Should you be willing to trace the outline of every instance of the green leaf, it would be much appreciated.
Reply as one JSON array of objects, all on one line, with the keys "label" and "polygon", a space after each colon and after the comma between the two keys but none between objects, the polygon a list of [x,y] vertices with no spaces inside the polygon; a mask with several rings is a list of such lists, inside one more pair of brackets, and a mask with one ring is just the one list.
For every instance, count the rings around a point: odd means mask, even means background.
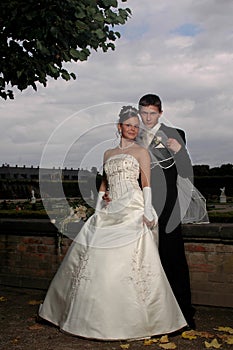
[{"label": "green leaf", "polygon": [[87,58],[89,54],[88,55],[87,51],[83,50],[81,51],[80,52],[80,58],[79,56],[80,61],[88,60],[87,59]]},{"label": "green leaf", "polygon": [[97,29],[95,32],[98,38],[101,39],[105,38],[106,34],[102,29]]},{"label": "green leaf", "polygon": [[63,79],[67,81],[70,80],[70,75],[67,71],[63,70],[61,75]]},{"label": "green leaf", "polygon": [[113,50],[115,50],[115,45],[112,43],[108,43],[108,47],[109,47]]},{"label": "green leaf", "polygon": [[119,15],[118,18],[118,23],[123,25],[125,22],[125,18],[123,16]]},{"label": "green leaf", "polygon": [[88,48],[84,48],[82,51],[88,56],[89,56],[91,52],[90,51]]},{"label": "green leaf", "polygon": [[79,20],[76,20],[75,23],[76,28],[79,30],[87,30],[89,29],[88,25],[84,22]]},{"label": "green leaf", "polygon": [[78,8],[75,13],[75,17],[79,19],[85,18],[86,16],[86,15],[82,8]]},{"label": "green leaf", "polygon": [[117,7],[117,0],[102,0],[103,4],[107,7]]},{"label": "green leaf", "polygon": [[48,64],[49,69],[51,73],[57,75],[59,72],[58,68],[57,68],[53,65],[52,64]]},{"label": "green leaf", "polygon": [[99,12],[100,13],[95,14],[93,17],[94,20],[102,23],[104,22],[104,18],[103,14]]},{"label": "green leaf", "polygon": [[54,26],[53,25],[50,29],[50,31],[53,35],[54,36],[57,38],[58,36],[58,32],[59,34],[58,28]]},{"label": "green leaf", "polygon": [[71,61],[71,57],[64,51],[63,53],[63,57],[66,62],[69,61]]},{"label": "green leaf", "polygon": [[75,81],[76,79],[76,75],[74,73],[70,73],[70,75]]},{"label": "green leaf", "polygon": [[117,1],[118,0],[109,0],[109,4],[111,7],[115,7],[116,8],[118,4]]},{"label": "green leaf", "polygon": [[31,85],[35,91],[37,91],[37,87],[35,83],[33,82]]},{"label": "green leaf", "polygon": [[73,48],[72,47],[69,51],[70,54],[72,58],[79,59],[80,59],[80,52],[77,50]]},{"label": "green leaf", "polygon": [[36,42],[36,46],[39,51],[41,51],[42,54],[46,55],[50,53],[48,48],[45,47],[41,41],[37,40]]},{"label": "green leaf", "polygon": [[23,70],[19,70],[21,71],[17,71],[17,78],[19,79],[23,73]]}]

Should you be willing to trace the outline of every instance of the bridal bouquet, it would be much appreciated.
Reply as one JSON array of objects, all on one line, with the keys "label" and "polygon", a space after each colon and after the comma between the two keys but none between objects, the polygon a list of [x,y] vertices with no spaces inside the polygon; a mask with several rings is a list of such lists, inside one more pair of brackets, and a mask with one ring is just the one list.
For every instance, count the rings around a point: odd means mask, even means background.
[{"label": "bridal bouquet", "polygon": [[70,223],[75,222],[77,223],[81,221],[85,221],[93,214],[94,210],[93,208],[89,208],[83,205],[79,205],[75,207],[70,207],[67,212],[67,208],[65,209],[61,209],[59,210],[59,214],[56,218],[51,220],[52,225],[53,224],[57,224],[58,230],[59,230],[57,235],[58,239],[57,243],[59,255],[61,254],[61,247],[63,244],[63,236],[67,231],[69,222]]},{"label": "bridal bouquet", "polygon": [[70,222],[75,222],[86,221],[92,213],[91,210],[91,208],[88,208],[84,205],[78,205],[78,206],[69,208],[69,212],[67,214],[67,210],[64,214],[64,210],[61,210],[59,216],[63,216],[62,217],[50,220],[52,224],[57,224],[61,233],[63,233],[66,231],[67,227]]},{"label": "bridal bouquet", "polygon": [[72,222],[80,222],[81,220],[86,221],[89,216],[88,213],[88,209],[86,206],[80,205],[78,206],[74,207],[76,208],[71,207],[69,215],[60,221],[59,226],[60,232],[64,233],[66,229],[68,224]]}]

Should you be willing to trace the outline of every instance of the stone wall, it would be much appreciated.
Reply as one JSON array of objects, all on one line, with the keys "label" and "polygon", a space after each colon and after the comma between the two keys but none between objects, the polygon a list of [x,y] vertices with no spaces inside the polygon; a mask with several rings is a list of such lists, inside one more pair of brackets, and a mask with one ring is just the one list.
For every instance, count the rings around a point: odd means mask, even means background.
[{"label": "stone wall", "polygon": [[208,224],[204,225],[185,225],[183,231],[185,242],[185,247],[188,264],[189,265],[192,294],[193,303],[195,304],[233,307],[233,224]]},{"label": "stone wall", "polygon": [[[0,285],[20,286],[31,288],[47,289],[50,281],[54,275],[66,252],[72,240],[66,237],[63,238],[63,245],[59,248],[57,230],[48,220],[18,220],[2,219],[0,222]],[[185,246],[190,273],[193,303],[201,305],[209,305],[229,307],[233,307],[233,224],[208,224],[204,225],[183,225],[183,234],[185,242]],[[77,233],[77,226],[75,230]]]}]

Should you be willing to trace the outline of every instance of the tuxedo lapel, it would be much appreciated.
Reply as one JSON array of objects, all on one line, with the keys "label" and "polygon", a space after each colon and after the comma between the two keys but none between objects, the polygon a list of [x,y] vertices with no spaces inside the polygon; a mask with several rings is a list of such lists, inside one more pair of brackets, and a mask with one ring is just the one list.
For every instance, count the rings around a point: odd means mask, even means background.
[{"label": "tuxedo lapel", "polygon": [[160,167],[166,168],[172,166],[174,163],[173,153],[169,151],[167,147],[166,146],[166,142],[169,137],[170,137],[169,132],[169,128],[168,128],[163,124],[161,124],[159,128],[156,132],[154,136],[152,132],[142,129],[138,138],[138,143],[143,146],[147,148],[148,148],[152,158],[152,164],[154,163],[155,164],[159,163]]},{"label": "tuxedo lapel", "polygon": [[166,146],[166,142],[168,138],[168,136],[166,133],[166,129],[162,123],[159,129],[152,140],[149,146],[149,150],[154,157],[156,158],[160,165],[162,167],[167,168],[165,167],[170,167],[174,162],[173,155],[168,149]]}]

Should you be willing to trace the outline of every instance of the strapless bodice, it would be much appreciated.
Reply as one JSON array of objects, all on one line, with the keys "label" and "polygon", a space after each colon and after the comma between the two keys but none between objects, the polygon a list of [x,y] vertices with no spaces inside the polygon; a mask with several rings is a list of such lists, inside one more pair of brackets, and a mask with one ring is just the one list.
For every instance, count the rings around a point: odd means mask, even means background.
[{"label": "strapless bodice", "polygon": [[108,182],[110,198],[114,200],[120,197],[127,192],[137,189],[140,189],[138,182],[139,174],[139,164],[136,158],[129,154],[119,154],[111,157],[106,161],[104,167]]}]

